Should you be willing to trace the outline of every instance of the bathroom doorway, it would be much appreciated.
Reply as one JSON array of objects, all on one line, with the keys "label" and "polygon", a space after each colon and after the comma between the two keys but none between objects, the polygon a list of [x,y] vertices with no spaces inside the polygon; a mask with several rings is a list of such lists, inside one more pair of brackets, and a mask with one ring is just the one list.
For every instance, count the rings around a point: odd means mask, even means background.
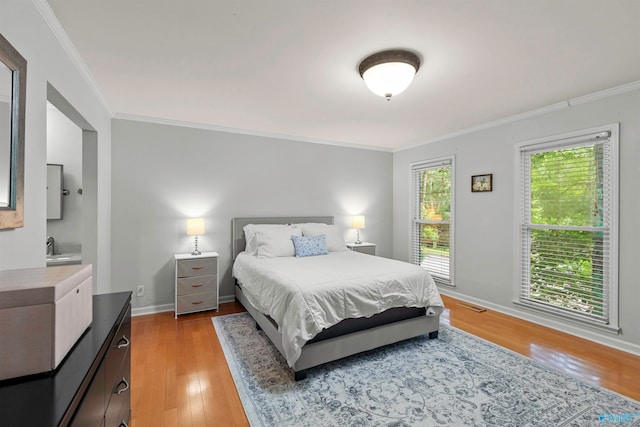
[{"label": "bathroom doorway", "polygon": [[[47,251],[47,266],[78,263],[93,265],[93,292],[97,293],[97,151],[97,132],[52,85],[48,83],[47,90],[47,239],[43,244],[43,251]],[[56,181],[60,181],[60,187],[55,187]]]},{"label": "bathroom doorway", "polygon": [[82,201],[83,193],[82,170],[82,130],[52,104],[48,101],[47,106],[47,240],[46,244],[47,254],[47,265],[78,264],[82,263]]}]

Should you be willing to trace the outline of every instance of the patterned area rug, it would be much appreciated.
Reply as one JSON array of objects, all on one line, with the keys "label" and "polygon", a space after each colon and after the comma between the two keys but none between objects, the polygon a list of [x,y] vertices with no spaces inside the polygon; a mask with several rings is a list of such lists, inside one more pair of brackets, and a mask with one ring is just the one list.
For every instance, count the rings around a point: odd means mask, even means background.
[{"label": "patterned area rug", "polygon": [[447,325],[442,325],[439,338],[434,340],[420,337],[310,369],[306,380],[296,382],[284,359],[262,331],[257,331],[249,314],[243,313],[212,318],[247,416],[252,426],[471,426],[557,426],[640,425],[640,403],[594,385],[558,372],[529,359]]}]

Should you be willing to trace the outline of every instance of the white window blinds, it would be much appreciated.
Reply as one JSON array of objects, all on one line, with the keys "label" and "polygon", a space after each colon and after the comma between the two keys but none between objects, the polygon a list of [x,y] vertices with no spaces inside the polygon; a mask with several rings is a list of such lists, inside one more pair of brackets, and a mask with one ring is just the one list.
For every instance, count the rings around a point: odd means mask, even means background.
[{"label": "white window blinds", "polygon": [[411,179],[412,192],[411,253],[413,262],[429,271],[437,284],[453,285],[453,182],[452,178],[453,158],[447,158],[414,164],[411,168],[412,180]]},{"label": "white window blinds", "polygon": [[[609,324],[612,319],[612,308],[617,307],[617,276],[613,260],[617,212],[616,200],[617,188],[614,167],[617,163],[617,151],[612,144],[611,131],[602,132],[524,146],[520,147],[522,202],[520,228],[521,252],[519,302],[531,306],[595,323]],[[617,312],[614,317],[617,324]]]}]

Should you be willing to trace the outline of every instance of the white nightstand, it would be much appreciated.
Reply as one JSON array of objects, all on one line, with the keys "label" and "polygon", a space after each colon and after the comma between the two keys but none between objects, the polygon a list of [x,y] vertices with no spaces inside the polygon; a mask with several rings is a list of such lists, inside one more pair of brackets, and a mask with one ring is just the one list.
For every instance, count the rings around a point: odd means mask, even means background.
[{"label": "white nightstand", "polygon": [[346,245],[350,250],[366,254],[372,255],[376,255],[376,244],[367,242],[362,242],[360,243],[347,243]]},{"label": "white nightstand", "polygon": [[182,254],[175,254],[175,317],[182,314],[208,310],[218,309],[218,253],[214,252],[204,252],[200,255]]}]

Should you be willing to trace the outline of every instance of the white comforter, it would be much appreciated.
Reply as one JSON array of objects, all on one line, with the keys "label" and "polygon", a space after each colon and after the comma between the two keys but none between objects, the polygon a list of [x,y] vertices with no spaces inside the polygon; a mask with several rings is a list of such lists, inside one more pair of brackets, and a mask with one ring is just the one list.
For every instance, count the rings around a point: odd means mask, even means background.
[{"label": "white comforter", "polygon": [[421,267],[400,261],[348,251],[341,251],[322,256],[262,258],[240,253],[233,266],[232,275],[238,279],[247,298],[259,311],[272,317],[278,324],[287,363],[292,367],[300,356],[303,345],[324,329],[334,325],[347,318],[369,317],[393,307],[415,307],[444,306],[431,275]]}]

